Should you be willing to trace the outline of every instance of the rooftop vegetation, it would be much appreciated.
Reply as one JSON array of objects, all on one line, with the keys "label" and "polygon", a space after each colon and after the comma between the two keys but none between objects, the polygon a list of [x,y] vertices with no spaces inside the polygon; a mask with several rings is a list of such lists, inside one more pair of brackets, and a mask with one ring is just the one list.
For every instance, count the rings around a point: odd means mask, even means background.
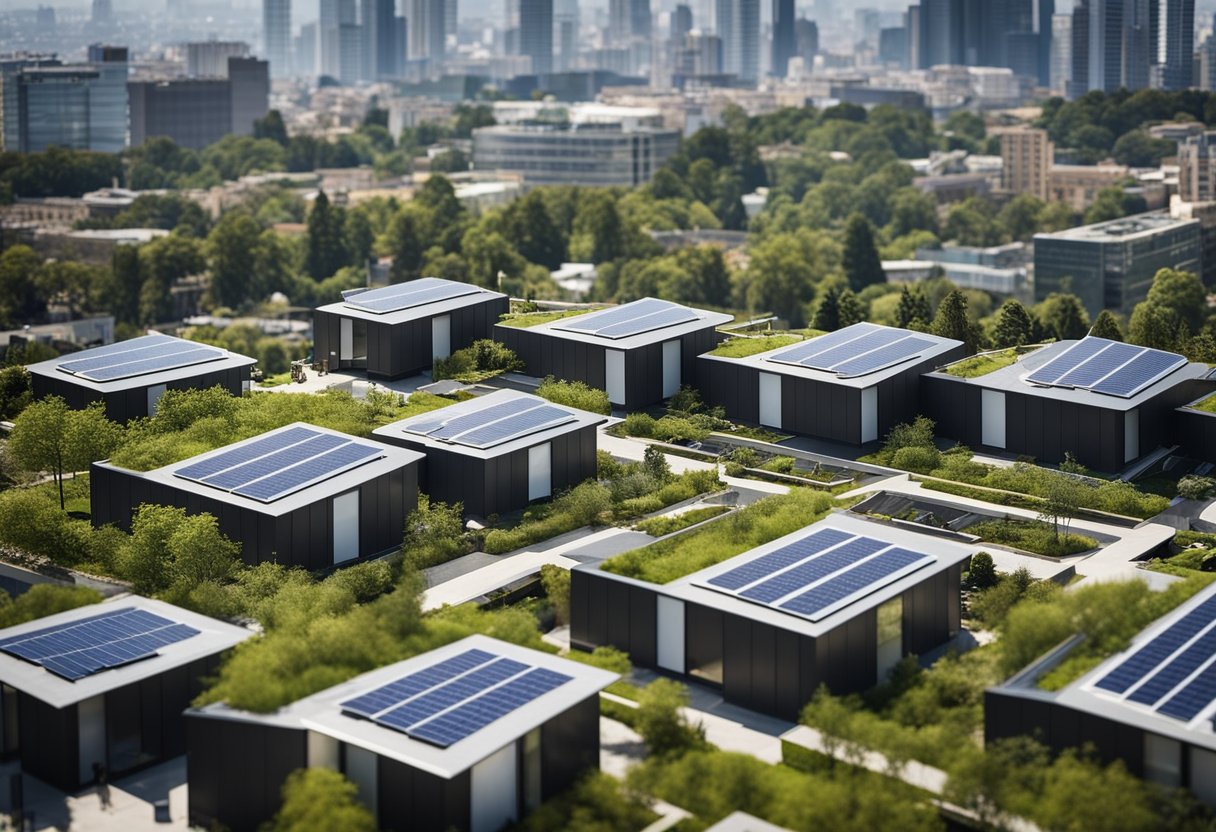
[{"label": "rooftop vegetation", "polygon": [[529,328],[540,325],[587,313],[596,309],[578,308],[577,309],[547,310],[518,313],[509,313],[501,317],[499,323],[504,326],[516,328]]},{"label": "rooftop vegetation", "polygon": [[724,341],[707,355],[730,358],[742,358],[793,344],[803,340],[799,335],[777,333],[748,337],[737,337]]},{"label": "rooftop vegetation", "polygon": [[1015,363],[1021,355],[1016,348],[1009,348],[1001,351],[982,353],[963,359],[948,366],[942,371],[946,374],[960,378],[978,378]]}]

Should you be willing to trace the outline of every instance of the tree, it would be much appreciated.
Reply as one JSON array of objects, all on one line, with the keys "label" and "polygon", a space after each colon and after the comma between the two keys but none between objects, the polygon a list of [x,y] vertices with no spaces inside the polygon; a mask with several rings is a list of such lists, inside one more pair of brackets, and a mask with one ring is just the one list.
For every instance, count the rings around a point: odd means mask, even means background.
[{"label": "tree", "polygon": [[575,219],[575,227],[576,231],[588,234],[592,240],[591,253],[591,261],[598,264],[613,261],[625,253],[625,231],[613,194],[598,189],[586,196],[580,203]]},{"label": "tree", "polygon": [[1043,201],[1029,194],[1019,194],[1003,207],[997,216],[997,221],[1005,230],[1008,236],[1014,240],[1028,240],[1036,233],[1040,231],[1040,216],[1045,207]]},{"label": "tree", "polygon": [[342,231],[343,237],[343,247],[346,253],[347,264],[359,266],[363,266],[372,255],[375,233],[370,219],[365,211],[359,210],[346,211],[344,227]]},{"label": "tree", "polygon": [[9,449],[18,465],[27,472],[50,472],[58,487],[61,509],[65,508],[63,481],[64,474],[86,468],[91,462],[109,455],[121,439],[121,428],[105,419],[103,404],[95,403],[80,411],[72,411],[60,396],[48,396],[31,404],[16,418],[9,440]]},{"label": "tree", "polygon": [[848,220],[844,232],[843,267],[851,289],[855,292],[859,292],[867,286],[886,282],[886,277],[873,238],[873,229],[868,220],[861,214],[855,212]]},{"label": "tree", "polygon": [[[0,369],[0,419],[10,420],[22,412],[28,405],[32,397],[31,378],[25,367],[18,365],[12,365]],[[10,346],[9,353],[13,352],[14,348]]]},{"label": "tree", "polygon": [[704,745],[704,728],[699,724],[691,725],[681,711],[689,704],[689,695],[687,687],[670,679],[659,679],[647,685],[639,694],[635,728],[645,741],[651,754],[657,757],[679,754]]},{"label": "tree", "polygon": [[840,292],[837,303],[838,328],[842,329],[865,320],[865,310],[852,290],[845,288]]},{"label": "tree", "polygon": [[421,212],[416,206],[406,205],[395,216],[390,234],[390,249],[393,259],[391,270],[392,282],[396,283],[418,278],[426,246],[422,240],[422,222]]},{"label": "tree", "polygon": [[1079,298],[1071,293],[1052,293],[1034,308],[1040,325],[1047,336],[1060,340],[1080,339],[1089,332],[1089,322],[1088,315]]},{"label": "tree", "polygon": [[919,322],[923,326],[928,326],[933,321],[933,316],[929,301],[921,287],[910,287],[905,285],[901,291],[897,313],[897,324],[903,328],[908,328],[915,322]]},{"label": "tree", "polygon": [[968,353],[975,353],[978,347],[978,330],[969,320],[967,310],[967,297],[959,290],[955,289],[946,295],[939,306],[931,328],[932,333],[941,337],[957,340],[965,344]]},{"label": "tree", "polygon": [[996,585],[998,578],[993,559],[989,553],[981,551],[972,556],[967,575],[967,581],[972,589],[984,589]]},{"label": "tree", "polygon": [[1153,138],[1146,130],[1136,129],[1123,134],[1114,144],[1112,155],[1117,163],[1131,167],[1160,167],[1162,158],[1174,154],[1177,144],[1168,140]]},{"label": "tree", "polygon": [[812,328],[824,331],[834,331],[840,328],[839,292],[835,286],[829,286],[820,299],[811,324]]},{"label": "tree", "polygon": [[1120,342],[1124,340],[1124,336],[1116,316],[1111,311],[1103,309],[1097,316],[1089,333],[1092,336]]},{"label": "tree", "polygon": [[1003,304],[997,314],[997,319],[992,334],[992,340],[995,347],[1002,348],[1023,346],[1030,343],[1034,340],[1033,334],[1034,328],[1033,321],[1024,306],[1016,300],[1010,299]]},{"label": "tree", "polygon": [[254,260],[253,251],[258,242],[261,230],[256,221],[244,211],[234,210],[224,214],[209,235],[205,246],[211,279],[210,293],[215,305],[237,308],[249,298],[251,289],[250,267]]},{"label": "tree", "polygon": [[323,280],[331,276],[339,269],[348,264],[347,253],[343,237],[345,221],[345,212],[338,208],[331,207],[328,197],[323,190],[318,193],[308,217],[308,242],[306,270],[315,280]]},{"label": "tree", "polygon": [[1069,524],[1080,508],[1083,498],[1083,485],[1078,479],[1064,473],[1052,472],[1047,475],[1046,487],[1041,495],[1044,501],[1039,515],[1041,519],[1052,524],[1053,530],[1053,539],[1059,542],[1062,528],[1064,540],[1068,538]]},{"label": "tree", "polygon": [[43,260],[28,245],[12,245],[0,255],[0,322],[5,322],[12,328],[39,322],[45,313],[46,299],[40,292],[36,279]]},{"label": "tree", "polygon": [[566,244],[561,232],[552,219],[542,193],[534,191],[512,205],[509,211],[509,228],[516,250],[527,260],[553,270],[559,267],[565,255]]},{"label": "tree", "polygon": [[253,136],[257,139],[269,139],[286,148],[289,142],[287,130],[280,111],[276,109],[272,109],[262,118],[255,120],[253,127]]},{"label": "tree", "polygon": [[1184,321],[1192,332],[1198,331],[1204,322],[1206,311],[1206,289],[1198,276],[1191,272],[1167,268],[1158,271],[1154,277],[1144,302],[1153,306],[1168,310],[1176,321]]},{"label": "tree", "polygon": [[278,812],[268,825],[268,832],[321,832],[325,830],[343,830],[347,832],[376,832],[376,822],[370,811],[358,801],[358,788],[338,772],[323,768],[305,768],[294,771],[289,775],[282,788],[282,803]]}]

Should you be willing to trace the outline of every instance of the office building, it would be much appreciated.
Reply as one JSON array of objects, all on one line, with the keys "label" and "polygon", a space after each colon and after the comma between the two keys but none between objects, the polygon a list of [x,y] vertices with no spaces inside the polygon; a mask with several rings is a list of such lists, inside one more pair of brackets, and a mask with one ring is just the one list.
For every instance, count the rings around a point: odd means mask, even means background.
[{"label": "office building", "polygon": [[645,127],[629,129],[621,124],[519,125],[499,125],[477,129],[473,133],[474,167],[479,170],[521,174],[528,186],[555,184],[598,186],[622,185],[635,186],[648,183],[655,173],[678,149],[679,131]]},{"label": "office building", "polygon": [[[600,764],[599,693],[619,676],[591,666],[478,634],[370,672],[289,704],[272,714],[251,713],[218,702],[186,713],[189,773],[189,820],[192,826],[254,832],[271,820],[279,809],[283,784],[291,772],[309,767],[337,770],[357,786],[358,800],[371,812],[377,828],[431,832],[491,832],[510,827],[542,803],[558,797]],[[413,720],[401,705],[410,686],[418,687],[423,700],[450,702],[450,707]]]},{"label": "office building", "polygon": [[921,378],[925,414],[936,422],[938,434],[972,447],[998,451],[1013,456],[1027,456],[1047,465],[1060,462],[1069,456],[1092,470],[1115,473],[1162,445],[1175,445],[1175,409],[1214,389],[1206,365],[1188,362],[1183,356],[1088,336],[1078,341],[1060,341],[1026,354],[1013,363],[983,375],[965,378],[936,371]]},{"label": "office building", "polygon": [[263,35],[265,47],[265,56],[269,63],[272,76],[277,78],[290,76],[293,72],[291,34],[291,0],[263,0]]},{"label": "office building", "polygon": [[1060,689],[1048,690],[1037,683],[1062,660],[1067,660],[1076,642],[1048,654],[984,696],[985,742],[1031,735],[1055,752],[1084,748],[1103,765],[1119,762],[1133,775],[1169,790],[1184,788],[1209,807],[1216,809],[1216,700],[1211,683],[1216,655],[1210,645],[1216,614],[1216,587],[1210,585],[1142,630],[1125,649]]},{"label": "office building", "polygon": [[611,404],[631,410],[652,406],[675,394],[684,383],[695,387],[698,373],[697,356],[714,348],[720,340],[715,328],[729,322],[729,315],[696,309],[652,298],[646,298],[611,309],[564,318],[557,321],[524,328],[497,324],[493,337],[514,351],[531,375],[542,377],[550,375],[567,380],[576,380],[607,392]]},{"label": "office building", "polygon": [[38,152],[53,146],[111,153],[118,153],[127,145],[127,48],[93,45],[87,50],[90,62],[86,64],[64,65],[54,57],[17,57],[0,61],[0,147],[7,151]]},{"label": "office building", "polygon": [[771,75],[782,79],[787,75],[789,62],[797,53],[797,46],[795,24],[795,0],[772,0],[772,12]]},{"label": "office building", "polygon": [[320,64],[319,72],[345,83],[355,83],[363,73],[362,34],[358,25],[356,0],[320,0],[318,28],[318,52]]},{"label": "office building", "polygon": [[672,13],[670,27],[670,39],[676,43],[682,43],[684,38],[693,28],[693,14],[690,6],[686,4],[678,4]]},{"label": "office building", "polygon": [[227,78],[218,79],[185,79],[136,81],[128,84],[130,103],[130,140],[132,146],[139,146],[150,137],[167,136],[183,147],[201,149],[228,134],[247,135],[252,134],[253,122],[267,114],[269,103],[269,64],[256,58],[229,58]]},{"label": "office building", "polygon": [[409,44],[408,55],[410,60],[427,59],[433,62],[441,61],[445,53],[445,0],[409,0],[407,7],[407,23]]},{"label": "office building", "polygon": [[555,69],[560,72],[567,72],[575,68],[578,52],[578,39],[580,20],[578,0],[554,0]]},{"label": "office building", "polygon": [[[570,571],[570,645],[585,650],[607,645],[626,651],[635,666],[655,669],[716,689],[725,701],[785,720],[794,720],[822,686],[839,696],[862,692],[881,682],[906,655],[924,655],[950,641],[960,630],[962,570],[975,551],[968,540],[950,533],[933,536],[849,513],[839,513],[724,561],[659,585],[601,569],[600,562],[580,564]],[[793,567],[780,575],[781,565]]]},{"label": "office building", "polygon": [[1196,136],[1191,137],[1178,145],[1177,159],[1179,168],[1178,179],[1178,194],[1184,202],[1206,202],[1216,200],[1216,138],[1216,131],[1208,131]]},{"label": "office building", "polygon": [[398,53],[397,19],[395,13],[395,0],[362,0],[360,30],[362,39],[361,48],[363,62],[362,79],[369,81],[387,80],[401,77],[401,63]]},{"label": "office building", "polygon": [[1182,90],[1192,86],[1194,47],[1194,0],[1155,0],[1153,7],[1154,12],[1152,49],[1154,53],[1154,87],[1167,90]]},{"label": "office building", "polygon": [[879,33],[878,59],[880,64],[887,66],[893,66],[903,69],[908,69],[908,30],[904,27],[883,27]]},{"label": "office building", "polygon": [[685,77],[694,76],[708,77],[717,76],[723,73],[723,51],[721,38],[715,35],[707,34],[694,30],[685,36],[683,48],[677,53],[674,68],[675,74]]},{"label": "office building", "polygon": [[113,18],[112,4],[112,0],[92,0],[91,15],[91,22],[95,25],[107,25],[111,23]]},{"label": "office building", "polygon": [[206,41],[185,43],[186,59],[186,76],[194,78],[228,78],[228,61],[229,57],[244,58],[249,56],[250,50],[248,43],[237,41]]},{"label": "office building", "polygon": [[28,366],[34,398],[57,395],[73,409],[83,409],[93,402],[102,402],[109,420],[121,423],[155,414],[157,402],[167,390],[208,389],[219,386],[234,396],[240,396],[250,388],[250,370],[257,360],[196,342],[158,334],[139,337],[113,344],[64,355]]},{"label": "office building", "polygon": [[553,63],[553,37],[554,27],[553,0],[519,0],[518,54],[531,58],[531,69],[533,74],[546,74],[552,71]]},{"label": "office building", "polygon": [[1054,155],[1054,146],[1045,130],[1023,127],[994,131],[999,138],[1002,163],[1002,189],[1012,194],[1029,194],[1045,202],[1049,197],[1049,177]]},{"label": "office building", "polygon": [[819,51],[819,35],[818,26],[815,21],[799,17],[794,23],[796,55],[802,58],[806,67],[812,66],[815,58]]},{"label": "office building", "polygon": [[711,407],[722,407],[729,418],[766,426],[785,432],[859,446],[884,438],[895,425],[911,421],[921,412],[918,383],[921,374],[965,355],[961,342],[868,323],[861,323],[799,343],[739,359],[702,353],[697,359],[697,379],[703,400]]},{"label": "office building", "polygon": [[319,57],[318,53],[319,43],[319,29],[317,21],[312,21],[301,26],[299,34],[293,41],[294,46],[292,67],[293,73],[302,76],[313,76],[319,74]]},{"label": "office building", "polygon": [[723,49],[724,71],[743,81],[754,82],[760,78],[760,0],[715,0],[715,16],[716,34],[722,39]]},{"label": "office building", "polygon": [[1056,93],[1066,93],[1071,80],[1072,64],[1072,28],[1073,16],[1069,14],[1057,14],[1052,17],[1052,38],[1050,50],[1050,62],[1048,86]]},{"label": "office building", "polygon": [[313,312],[314,354],[330,371],[365,370],[370,377],[396,379],[431,369],[436,358],[444,358],[480,339],[489,338],[499,317],[508,312],[508,296],[473,285],[435,278],[422,278],[375,289],[347,291],[340,302],[317,307]]},{"label": "office building", "polygon": [[[167,603],[135,595],[122,595],[0,630],[0,722],[4,753],[19,758],[22,772],[69,794],[94,784],[98,765],[113,779],[182,755],[187,749],[184,711],[218,673],[221,655],[254,634],[250,631]],[[116,633],[128,635],[120,643]]]},{"label": "office building", "polygon": [[109,523],[128,531],[137,508],[145,504],[173,506],[192,514],[208,513],[217,519],[220,532],[239,544],[246,565],[270,562],[316,570],[398,550],[406,518],[417,506],[420,454],[298,422],[145,473],[127,469],[106,461],[91,464],[91,521],[97,529]]},{"label": "office building", "polygon": [[1041,301],[1054,292],[1071,292],[1080,298],[1092,319],[1104,308],[1130,316],[1135,305],[1144,300],[1158,269],[1171,268],[1202,274],[1202,241],[1199,221],[1173,218],[1164,213],[1147,213],[1059,232],[1035,234],[1035,298]]},{"label": "office building", "polygon": [[652,18],[649,0],[609,0],[609,40],[613,45],[626,46],[635,41],[649,41],[652,36]]},{"label": "office building", "polygon": [[600,415],[553,404],[537,396],[510,390],[501,390],[435,411],[421,414],[373,430],[373,439],[426,454],[420,487],[433,500],[462,505],[465,512],[481,518],[523,509],[531,502],[544,500],[597,476],[596,428],[607,419]]}]

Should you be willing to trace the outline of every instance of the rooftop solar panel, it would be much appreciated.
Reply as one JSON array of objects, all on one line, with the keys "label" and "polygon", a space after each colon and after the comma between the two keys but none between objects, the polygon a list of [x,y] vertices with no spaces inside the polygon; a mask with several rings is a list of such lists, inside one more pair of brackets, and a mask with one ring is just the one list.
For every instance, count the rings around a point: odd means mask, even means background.
[{"label": "rooftop solar panel", "polygon": [[810,559],[738,593],[740,597],[768,604],[774,603],[818,581],[889,547],[888,543],[868,538],[857,538]]},{"label": "rooftop solar panel", "polygon": [[448,747],[571,680],[569,676],[544,668],[535,668],[520,676],[410,729],[409,735],[441,747]]},{"label": "rooftop solar panel", "polygon": [[215,473],[316,436],[321,435],[317,432],[297,425],[287,429],[278,431],[233,449],[182,467],[174,472],[178,476],[188,479],[201,480]]},{"label": "rooftop solar panel", "polygon": [[521,662],[505,658],[499,658],[469,673],[437,687],[377,716],[374,721],[387,726],[404,730],[494,686],[526,671],[529,666]]},{"label": "rooftop solar panel", "polygon": [[230,490],[274,473],[287,467],[306,460],[347,443],[350,440],[331,434],[321,434],[271,454],[222,471],[203,480],[205,484],[215,487]]},{"label": "rooftop solar panel", "polygon": [[349,442],[338,447],[265,477],[232,489],[232,493],[248,497],[264,502],[271,502],[313,484],[327,479],[383,456],[383,450],[378,447],[356,442]]},{"label": "rooftop solar panel", "polygon": [[438,685],[483,665],[495,658],[493,654],[477,649],[472,649],[340,704],[344,711],[370,718]]},{"label": "rooftop solar panel", "polygon": [[1193,674],[1216,657],[1216,628],[1210,628],[1198,638],[1166,664],[1161,667],[1126,697],[1131,701],[1149,705],[1154,704]]},{"label": "rooftop solar panel", "polygon": [[415,280],[361,292],[344,298],[344,302],[347,306],[379,314],[383,314],[478,293],[483,291],[480,287],[438,278],[421,278]]},{"label": "rooftop solar panel", "polygon": [[899,548],[883,552],[872,559],[866,560],[823,582],[806,592],[782,604],[781,608],[800,614],[814,620],[820,620],[849,601],[851,597],[869,593],[903,575],[932,563],[934,559],[922,554]]},{"label": "rooftop solar panel", "polygon": [[1026,376],[1026,381],[1040,385],[1065,387],[1128,398],[1185,365],[1188,361],[1181,355],[1089,336],[1076,343],[1038,369]]},{"label": "rooftop solar panel", "polygon": [[1133,395],[1162,377],[1185,365],[1187,361],[1184,357],[1158,350],[1146,350],[1114,374],[1104,379],[1092,388],[1094,391],[1127,397]]},{"label": "rooftop solar panel", "polygon": [[477,447],[490,447],[512,439],[528,435],[575,421],[575,416],[568,411],[555,407],[543,405],[466,432],[455,437],[460,443]]},{"label": "rooftop solar panel", "polygon": [[859,357],[836,365],[834,371],[842,377],[850,377],[868,374],[898,364],[916,357],[933,346],[934,342],[926,338],[908,337],[888,346],[877,349]]},{"label": "rooftop solar panel", "polygon": [[910,360],[936,346],[939,342],[925,336],[916,335],[906,330],[865,323],[860,323],[838,331],[819,336],[774,354],[765,360],[836,373],[841,379],[866,375]]},{"label": "rooftop solar panel", "polygon": [[904,330],[883,328],[875,330],[828,350],[823,351],[804,358],[800,363],[806,366],[830,371],[835,369],[837,364],[850,360],[876,349],[888,346],[906,337],[909,333]]},{"label": "rooftop solar panel", "polygon": [[618,339],[698,320],[698,315],[690,309],[675,307],[630,320],[604,327],[596,332],[596,336],[612,339]]},{"label": "rooftop solar panel", "polygon": [[1159,713],[1188,723],[1210,706],[1216,699],[1216,664],[1211,664],[1155,710]]},{"label": "rooftop solar panel", "polygon": [[412,423],[403,428],[406,432],[476,448],[487,448],[575,421],[577,417],[571,411],[551,405],[539,398],[521,397],[497,403],[470,412],[466,411],[444,418],[442,413]]},{"label": "rooftop solar panel", "polygon": [[860,323],[846,328],[814,337],[774,354],[769,360],[783,363],[798,364],[810,356],[861,337],[879,328],[875,325],[867,323]]},{"label": "rooftop solar panel", "polygon": [[1029,375],[1028,380],[1035,383],[1051,385],[1055,383],[1060,377],[1074,368],[1103,350],[1110,342],[1103,339],[1093,338],[1085,338],[1073,345]]},{"label": "rooftop solar panel", "polygon": [[736,590],[753,583],[853,537],[853,535],[836,529],[826,528],[817,531],[810,535],[733,569],[709,579],[708,583],[716,587],[729,590]]},{"label": "rooftop solar panel", "polygon": [[157,334],[138,338],[112,345],[84,351],[77,357],[60,362],[56,367],[62,372],[93,381],[104,382],[204,363],[225,358],[228,352],[203,344]]},{"label": "rooftop solar panel", "polygon": [[0,651],[40,665],[63,678],[74,681],[97,672],[154,656],[160,648],[199,634],[198,630],[140,609],[128,607],[7,638],[0,642]]},{"label": "rooftop solar panel", "polygon": [[581,333],[614,340],[698,320],[699,316],[694,310],[675,303],[652,298],[644,298],[612,309],[571,317],[553,325],[554,329]]},{"label": "rooftop solar panel", "polygon": [[470,430],[477,428],[499,419],[529,410],[537,406],[538,402],[532,399],[519,398],[461,415],[454,416],[442,422],[440,426],[428,432],[432,437],[440,439],[450,439]]},{"label": "rooftop solar panel", "polygon": [[1089,387],[1124,365],[1143,351],[1141,347],[1116,342],[1110,344],[1091,358],[1062,375],[1055,383],[1061,386]]}]

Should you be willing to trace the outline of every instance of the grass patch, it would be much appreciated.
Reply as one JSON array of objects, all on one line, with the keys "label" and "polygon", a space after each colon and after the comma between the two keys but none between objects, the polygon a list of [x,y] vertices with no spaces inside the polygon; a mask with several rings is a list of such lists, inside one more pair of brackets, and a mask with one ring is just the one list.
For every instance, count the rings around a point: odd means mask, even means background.
[{"label": "grass patch", "polygon": [[964,531],[979,537],[985,542],[996,543],[1036,554],[1054,557],[1062,557],[1086,551],[1098,547],[1098,542],[1092,538],[1074,533],[1056,535],[1050,524],[1035,520],[1005,518],[981,522],[968,527]]},{"label": "grass patch", "polygon": [[794,344],[802,340],[801,336],[784,334],[773,334],[760,336],[732,338],[724,342],[707,355],[730,358],[743,358],[763,352]]},{"label": "grass patch", "polygon": [[679,531],[730,511],[728,506],[708,506],[692,510],[673,516],[663,516],[650,518],[635,525],[635,529],[655,537],[661,537]]},{"label": "grass patch", "polygon": [[625,788],[621,782],[597,770],[589,773],[569,789],[548,800],[532,811],[521,821],[509,827],[514,832],[564,832],[568,830],[629,830],[645,828],[658,819],[659,815],[649,809],[642,797]]},{"label": "grass patch", "polygon": [[259,386],[265,388],[271,388],[289,384],[291,383],[291,372],[287,371],[282,373],[264,376],[261,382],[259,382]]},{"label": "grass patch", "polygon": [[611,414],[611,405],[606,391],[592,387],[580,381],[560,381],[552,376],[546,376],[535,390],[537,395],[556,404],[604,415]]},{"label": "grass patch", "polygon": [[499,323],[504,326],[516,328],[528,328],[596,311],[603,307],[598,307],[594,309],[575,309],[531,312],[523,313],[508,313],[500,318]]},{"label": "grass patch", "polygon": [[662,584],[723,561],[738,554],[804,527],[824,517],[835,505],[834,499],[828,495],[806,489],[794,488],[790,493],[766,498],[735,512],[729,517],[685,535],[678,536],[618,555],[605,561],[601,566],[604,571],[654,583]]},{"label": "grass patch", "polygon": [[1020,354],[1016,347],[996,352],[982,353],[951,364],[943,370],[945,374],[960,378],[975,378],[980,377],[1015,363],[1018,359]]},{"label": "grass patch", "polygon": [[1201,400],[1190,405],[1190,408],[1204,412],[1216,414],[1216,392]]},{"label": "grass patch", "polygon": [[1209,573],[1216,573],[1216,534],[1187,531],[1178,531],[1170,543],[1170,555],[1164,559],[1152,559],[1149,566],[1152,570],[1185,577],[1196,572]]}]

